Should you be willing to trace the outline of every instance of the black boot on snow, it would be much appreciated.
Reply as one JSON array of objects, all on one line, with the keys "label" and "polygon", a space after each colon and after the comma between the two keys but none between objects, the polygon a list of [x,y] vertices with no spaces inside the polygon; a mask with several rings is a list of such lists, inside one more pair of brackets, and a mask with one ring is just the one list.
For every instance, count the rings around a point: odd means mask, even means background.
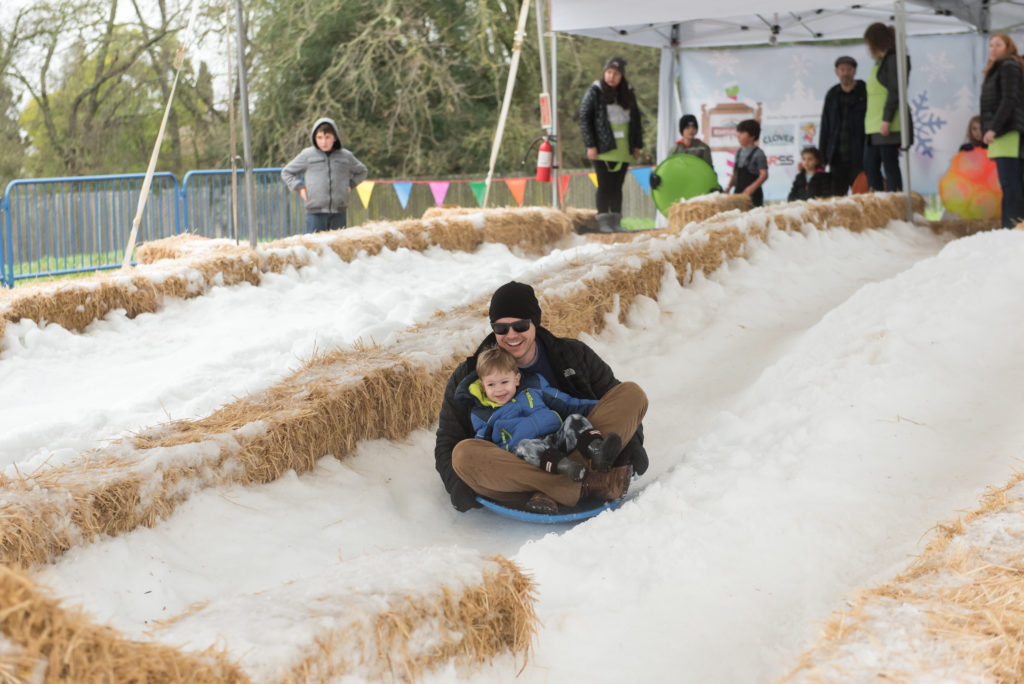
[{"label": "black boot on snow", "polygon": [[604,435],[596,429],[592,428],[580,433],[577,437],[576,447],[584,457],[589,458],[594,469],[606,473],[612,465],[622,448],[621,437],[616,433],[611,433]]}]

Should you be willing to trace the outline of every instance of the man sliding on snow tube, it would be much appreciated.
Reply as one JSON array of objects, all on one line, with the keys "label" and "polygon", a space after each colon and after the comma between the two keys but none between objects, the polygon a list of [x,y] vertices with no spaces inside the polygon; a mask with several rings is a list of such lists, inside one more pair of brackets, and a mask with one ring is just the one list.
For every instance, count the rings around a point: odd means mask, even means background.
[{"label": "man sliding on snow tube", "polygon": [[[626,492],[632,472],[642,474],[648,468],[648,458],[642,444],[641,421],[647,410],[648,399],[638,384],[618,381],[608,365],[582,341],[557,337],[541,325],[541,308],[531,286],[513,281],[499,287],[492,296],[489,313],[492,331],[474,354],[456,368],[447,382],[436,435],[435,464],[455,508],[462,512],[478,506],[477,494],[507,506],[556,515],[559,505],[570,507],[589,502],[599,503],[621,498]],[[601,472],[576,450],[568,456],[588,467],[586,477],[580,482],[537,468],[491,442],[476,438],[471,419],[472,404],[456,399],[456,390],[462,380],[474,370],[479,353],[496,345],[512,354],[521,370],[542,375],[551,386],[575,397],[598,400],[587,419],[603,434],[618,433],[624,447],[607,472]]]}]

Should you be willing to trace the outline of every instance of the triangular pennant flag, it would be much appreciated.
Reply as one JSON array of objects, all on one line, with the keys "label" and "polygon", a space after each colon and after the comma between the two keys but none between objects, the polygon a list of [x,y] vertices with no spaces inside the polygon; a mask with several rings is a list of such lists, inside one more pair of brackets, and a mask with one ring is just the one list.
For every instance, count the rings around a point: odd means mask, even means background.
[{"label": "triangular pennant flag", "polygon": [[428,183],[437,206],[441,206],[443,203],[447,193],[450,183],[447,181],[432,181]]},{"label": "triangular pennant flag", "polygon": [[592,172],[588,174],[588,176],[596,188],[598,184],[596,172]]},{"label": "triangular pennant flag", "polygon": [[481,206],[485,195],[487,183],[484,181],[471,181],[469,183],[470,187],[473,192],[479,206]]},{"label": "triangular pennant flag", "polygon": [[640,167],[642,168],[630,169],[631,172],[646,194],[650,194],[651,187],[650,186],[650,179],[652,171],[651,167]]},{"label": "triangular pennant flag", "polygon": [[527,182],[527,178],[516,178],[512,179],[505,179],[506,184],[516,200],[519,206],[522,206],[524,199],[525,190]]},{"label": "triangular pennant flag", "polygon": [[393,182],[392,184],[397,195],[402,208],[405,209],[409,201],[411,190],[413,184],[410,182]]},{"label": "triangular pennant flag", "polygon": [[368,208],[371,195],[376,182],[367,180],[360,183],[356,188],[358,194],[363,204],[363,208]]},{"label": "triangular pennant flag", "polygon": [[570,178],[570,175],[561,175],[560,178],[560,196],[562,200],[564,200],[567,190]]}]

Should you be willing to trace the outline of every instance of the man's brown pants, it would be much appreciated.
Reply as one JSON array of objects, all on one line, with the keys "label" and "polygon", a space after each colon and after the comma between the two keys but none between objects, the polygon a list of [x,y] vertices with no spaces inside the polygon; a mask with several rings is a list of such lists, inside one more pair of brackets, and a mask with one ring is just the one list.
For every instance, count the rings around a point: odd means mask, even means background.
[{"label": "man's brown pants", "polygon": [[[552,474],[528,463],[491,442],[477,439],[466,439],[456,445],[452,453],[452,465],[458,476],[480,495],[506,505],[521,506],[537,491],[543,492],[561,505],[574,506],[579,502],[583,485],[557,473]],[[610,389],[586,417],[602,434],[617,433],[625,444],[633,437],[648,408],[648,400],[642,389],[634,382],[623,382]],[[569,457],[590,467],[589,461],[574,450]]]}]

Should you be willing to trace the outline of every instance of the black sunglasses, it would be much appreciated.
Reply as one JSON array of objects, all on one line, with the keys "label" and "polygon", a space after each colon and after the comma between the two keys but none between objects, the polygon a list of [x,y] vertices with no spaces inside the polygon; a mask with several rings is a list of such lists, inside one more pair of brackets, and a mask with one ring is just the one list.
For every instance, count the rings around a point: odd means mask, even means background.
[{"label": "black sunglasses", "polygon": [[532,321],[528,319],[522,319],[511,323],[492,323],[492,329],[495,334],[501,336],[508,334],[510,329],[518,333],[524,333],[528,331]]}]

